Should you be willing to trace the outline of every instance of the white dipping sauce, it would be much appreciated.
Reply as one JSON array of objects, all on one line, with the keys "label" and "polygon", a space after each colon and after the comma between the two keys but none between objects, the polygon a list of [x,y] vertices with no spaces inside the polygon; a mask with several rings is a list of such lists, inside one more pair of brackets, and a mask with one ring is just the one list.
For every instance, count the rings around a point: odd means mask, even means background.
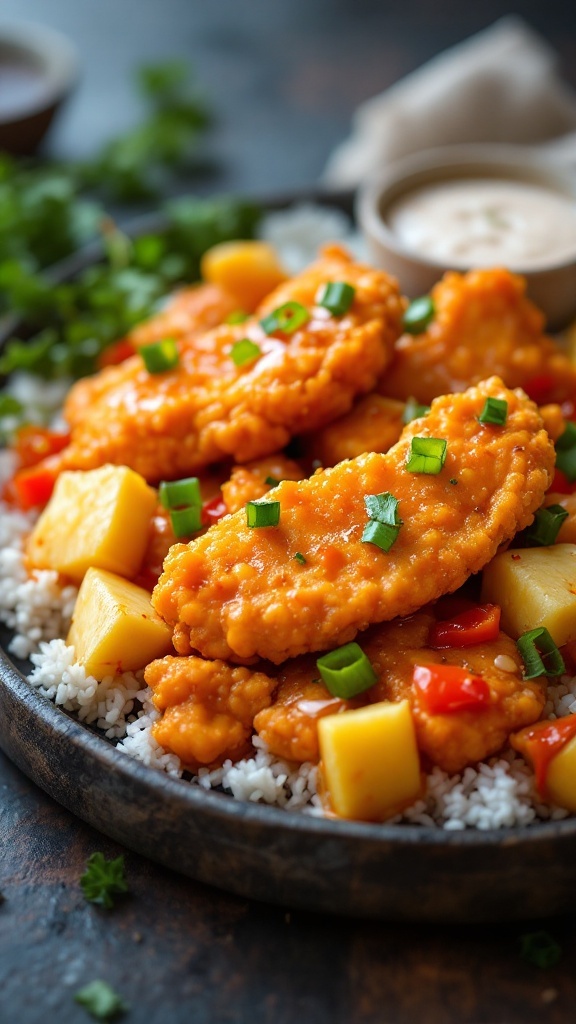
[{"label": "white dipping sauce", "polygon": [[386,222],[405,248],[413,252],[459,269],[496,265],[528,269],[535,266],[554,265],[576,255],[576,201],[546,186],[513,180],[490,178],[464,178],[443,181],[423,186],[407,193],[391,204],[385,212]]}]

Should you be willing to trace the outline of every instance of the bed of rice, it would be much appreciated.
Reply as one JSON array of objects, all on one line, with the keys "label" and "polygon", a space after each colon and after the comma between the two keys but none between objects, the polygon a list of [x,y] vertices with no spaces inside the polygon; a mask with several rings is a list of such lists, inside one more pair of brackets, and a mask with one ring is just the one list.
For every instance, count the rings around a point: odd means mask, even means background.
[{"label": "bed of rice", "polygon": [[[28,659],[32,666],[27,679],[37,692],[78,717],[80,721],[102,730],[119,752],[178,778],[184,774],[178,758],[160,747],[152,735],[152,724],[160,716],[153,706],[141,673],[126,673],[97,682],[75,660],[74,649],[64,643],[78,590],[70,585],[62,585],[56,572],[41,570],[29,576],[24,564],[23,542],[35,518],[32,513],[23,514],[0,502],[0,619],[13,632],[8,651],[18,659]],[[427,777],[424,795],[393,823],[414,823],[454,830],[469,828],[486,829],[529,825],[537,820],[566,818],[569,812],[540,802],[535,791],[532,772],[522,758],[510,751],[451,777],[436,766]],[[323,813],[316,787],[316,765],[294,765],[272,756],[261,739],[254,737],[254,755],[234,764],[228,760],[217,770],[202,769],[190,783],[206,789],[220,787],[239,800],[256,801],[317,816]],[[294,272],[311,260],[322,242],[340,237],[357,252],[359,244],[342,212],[302,205],[287,212],[270,215],[265,219],[261,235],[279,248],[287,268]],[[41,421],[57,416],[67,384],[50,385],[20,374],[10,381],[9,389],[30,409],[30,418]],[[545,717],[554,718],[576,713],[576,677],[565,677],[549,689]],[[14,472],[11,454],[0,452],[0,484]]]}]

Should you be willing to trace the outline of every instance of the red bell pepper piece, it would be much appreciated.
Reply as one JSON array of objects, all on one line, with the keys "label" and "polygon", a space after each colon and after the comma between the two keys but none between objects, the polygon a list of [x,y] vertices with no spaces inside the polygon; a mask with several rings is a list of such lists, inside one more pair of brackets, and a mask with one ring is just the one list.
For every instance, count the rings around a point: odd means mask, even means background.
[{"label": "red bell pepper piece", "polygon": [[523,385],[523,389],[530,398],[540,406],[547,403],[553,401],[554,392],[558,385],[557,379],[550,374],[540,374],[530,379]]},{"label": "red bell pepper piece", "polygon": [[413,672],[413,684],[428,712],[432,714],[443,714],[466,710],[479,709],[490,702],[490,689],[485,680],[458,666],[439,664],[415,665]]},{"label": "red bell pepper piece", "polygon": [[212,525],[229,512],[220,492],[215,497],[204,503],[202,510],[202,523],[207,526]]},{"label": "red bell pepper piece", "polygon": [[489,642],[497,639],[499,634],[501,610],[499,606],[487,604],[474,607],[461,613],[450,620],[437,622],[431,627],[428,641],[430,646],[437,649],[457,647],[465,647],[484,642]]},{"label": "red bell pepper piece", "polygon": [[571,494],[576,490],[576,482],[572,483],[568,480],[567,476],[559,469],[555,469],[553,480],[548,490],[550,493]]},{"label": "red bell pepper piece", "polygon": [[559,752],[576,734],[576,715],[572,714],[561,719],[539,722],[522,730],[511,737],[512,746],[519,751],[531,761],[534,769],[537,789],[541,796],[546,797],[546,782],[548,770],[550,763]]},{"label": "red bell pepper piece", "polygon": [[70,442],[70,433],[58,433],[49,429],[34,425],[25,425],[17,431],[13,448],[18,458],[20,468],[35,466],[48,457],[56,454],[63,450]]},{"label": "red bell pepper piece", "polygon": [[136,350],[132,342],[128,339],[121,339],[106,348],[100,353],[97,362],[98,368],[101,369],[110,366],[115,366],[125,361],[126,359],[135,354]]},{"label": "red bell pepper piece", "polygon": [[61,470],[60,459],[52,457],[37,465],[23,468],[17,471],[5,490],[5,497],[19,506],[22,510],[27,511],[33,508],[45,506],[51,496],[57,479]]}]

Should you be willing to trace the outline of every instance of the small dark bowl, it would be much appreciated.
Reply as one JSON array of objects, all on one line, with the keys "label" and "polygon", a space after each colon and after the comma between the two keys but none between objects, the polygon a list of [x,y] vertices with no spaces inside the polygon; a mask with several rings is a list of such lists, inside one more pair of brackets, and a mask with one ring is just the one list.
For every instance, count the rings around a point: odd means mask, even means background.
[{"label": "small dark bowl", "polygon": [[55,115],[76,84],[78,77],[78,58],[72,43],[60,33],[39,24],[25,23],[0,24],[0,149],[19,155],[30,155],[36,150],[43,139]]}]

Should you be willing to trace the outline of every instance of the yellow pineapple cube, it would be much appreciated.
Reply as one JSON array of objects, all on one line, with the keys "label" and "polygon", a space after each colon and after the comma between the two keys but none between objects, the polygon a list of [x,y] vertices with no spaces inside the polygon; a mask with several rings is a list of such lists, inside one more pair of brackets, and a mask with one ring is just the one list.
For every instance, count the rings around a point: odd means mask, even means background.
[{"label": "yellow pineapple cube", "polygon": [[140,567],[148,541],[149,524],[157,502],[156,493],[139,474],[124,466],[106,465],[94,470],[63,472],[58,479],[53,495],[40,517],[28,541],[27,554],[32,567],[54,569],[79,583],[89,567],[94,566],[112,571],[129,578],[135,576]]},{"label": "yellow pineapple cube", "polygon": [[548,767],[546,777],[546,789],[547,795],[551,802],[572,812],[576,813],[576,737],[572,737],[551,760]]},{"label": "yellow pineapple cube", "polygon": [[422,787],[419,757],[412,715],[408,700],[395,703],[384,702],[322,718],[318,724],[320,748],[325,780],[332,808],[340,817],[371,821],[382,821],[410,804],[419,796]]},{"label": "yellow pineapple cube", "polygon": [[208,250],[201,259],[201,274],[203,279],[222,288],[233,296],[238,302],[239,307],[246,312],[252,312],[261,301],[275,288],[286,279],[286,274],[280,265],[274,248],[267,243],[260,241],[231,241],[217,244]]},{"label": "yellow pineapple cube", "polygon": [[483,571],[482,601],[497,604],[502,608],[501,625],[503,630],[515,639],[528,631],[542,626],[547,629],[558,647],[576,639],[576,544],[559,544],[548,547],[540,547],[505,551],[495,557]]},{"label": "yellow pineapple cube", "polygon": [[119,576],[102,569],[89,568],[80,587],[67,642],[75,648],[77,661],[85,667],[87,673],[100,680],[107,675],[144,668],[151,661],[172,652],[171,629],[156,613],[150,604],[150,595],[146,590]]}]

